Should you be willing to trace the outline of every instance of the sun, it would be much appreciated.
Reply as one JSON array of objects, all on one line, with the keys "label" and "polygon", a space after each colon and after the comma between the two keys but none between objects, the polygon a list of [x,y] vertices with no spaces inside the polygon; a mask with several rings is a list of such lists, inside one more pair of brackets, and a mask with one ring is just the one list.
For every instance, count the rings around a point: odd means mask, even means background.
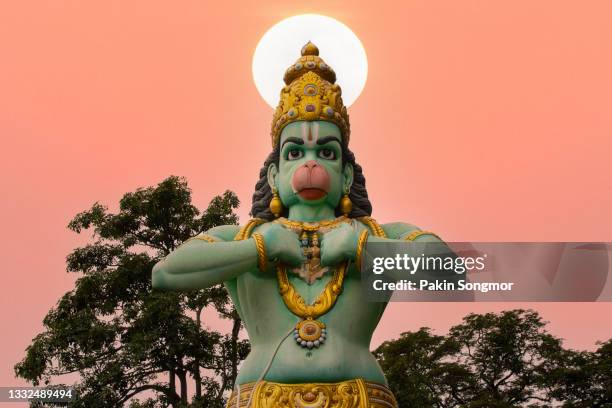
[{"label": "sun", "polygon": [[344,103],[348,108],[358,98],[366,83],[368,71],[367,55],[361,41],[349,27],[335,19],[327,16],[315,14],[303,14],[287,18],[272,26],[261,38],[255,50],[252,63],[253,78],[257,89],[264,100],[274,109],[279,101],[279,94],[284,85],[283,76],[285,71],[300,55],[300,50],[308,41],[312,41],[320,50],[320,56],[333,68],[337,75],[337,82],[342,89],[342,96]]}]

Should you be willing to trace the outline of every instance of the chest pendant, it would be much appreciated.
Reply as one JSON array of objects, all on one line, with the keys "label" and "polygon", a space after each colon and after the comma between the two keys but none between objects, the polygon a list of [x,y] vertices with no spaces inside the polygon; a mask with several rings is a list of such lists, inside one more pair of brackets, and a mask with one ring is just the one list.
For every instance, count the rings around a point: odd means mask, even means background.
[{"label": "chest pendant", "polygon": [[320,262],[321,260],[320,240],[317,232],[302,231],[300,238],[300,243],[304,254],[307,260],[299,267],[293,269],[293,272],[296,273],[310,285],[325,274],[330,269],[327,267],[322,267]]},{"label": "chest pendant", "polygon": [[327,313],[334,305],[339,295],[341,294],[343,282],[348,265],[347,261],[335,268],[334,274],[321,293],[312,304],[307,304],[303,298],[289,281],[287,275],[286,267],[282,265],[278,265],[277,270],[277,277],[279,285],[279,291],[286,306],[292,313],[302,319],[297,323],[293,332],[293,337],[297,344],[304,348],[312,349],[318,348],[325,343],[328,335],[326,325],[317,318]]}]

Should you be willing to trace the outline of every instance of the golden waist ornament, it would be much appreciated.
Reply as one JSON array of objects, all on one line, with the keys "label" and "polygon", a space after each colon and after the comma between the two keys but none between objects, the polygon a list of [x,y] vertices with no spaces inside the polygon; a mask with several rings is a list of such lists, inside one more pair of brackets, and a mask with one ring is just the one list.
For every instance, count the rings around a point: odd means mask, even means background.
[{"label": "golden waist ornament", "polygon": [[[385,385],[360,379],[355,379],[334,383],[317,383],[287,384],[263,381],[258,383],[249,383],[241,385],[239,402],[237,400],[237,392],[232,392],[227,404],[227,408],[399,408],[391,391]],[[250,407],[246,406],[251,399]]]}]

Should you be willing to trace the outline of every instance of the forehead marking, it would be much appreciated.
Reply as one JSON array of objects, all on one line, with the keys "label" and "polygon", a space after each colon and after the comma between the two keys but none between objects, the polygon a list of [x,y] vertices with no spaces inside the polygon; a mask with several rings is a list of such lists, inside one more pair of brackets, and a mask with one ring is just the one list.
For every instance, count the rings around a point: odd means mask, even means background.
[{"label": "forehead marking", "polygon": [[305,146],[308,147],[315,147],[319,138],[320,124],[316,122],[311,122],[303,121],[300,126],[301,132],[301,136]]},{"label": "forehead marking", "polygon": [[302,138],[304,141],[308,141],[310,138],[310,128],[308,122],[302,122],[301,124]]},{"label": "forehead marking", "polygon": [[316,145],[316,142],[319,136],[319,123],[315,122],[310,122],[308,137],[306,140],[306,144],[308,147],[312,147]]}]

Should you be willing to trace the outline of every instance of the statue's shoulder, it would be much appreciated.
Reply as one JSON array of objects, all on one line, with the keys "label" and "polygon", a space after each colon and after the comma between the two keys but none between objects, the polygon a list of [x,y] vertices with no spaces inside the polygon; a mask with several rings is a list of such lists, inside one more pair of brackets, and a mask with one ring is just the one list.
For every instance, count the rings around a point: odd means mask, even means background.
[{"label": "statue's shoulder", "polygon": [[382,225],[378,223],[375,219],[369,216],[361,216],[363,217],[358,217],[353,220],[359,222],[370,231],[370,233],[376,236],[386,238],[388,237],[385,232]]},{"label": "statue's shoulder", "polygon": [[232,241],[241,229],[241,225],[222,225],[210,229],[206,231],[205,235],[211,236],[221,241]]}]

